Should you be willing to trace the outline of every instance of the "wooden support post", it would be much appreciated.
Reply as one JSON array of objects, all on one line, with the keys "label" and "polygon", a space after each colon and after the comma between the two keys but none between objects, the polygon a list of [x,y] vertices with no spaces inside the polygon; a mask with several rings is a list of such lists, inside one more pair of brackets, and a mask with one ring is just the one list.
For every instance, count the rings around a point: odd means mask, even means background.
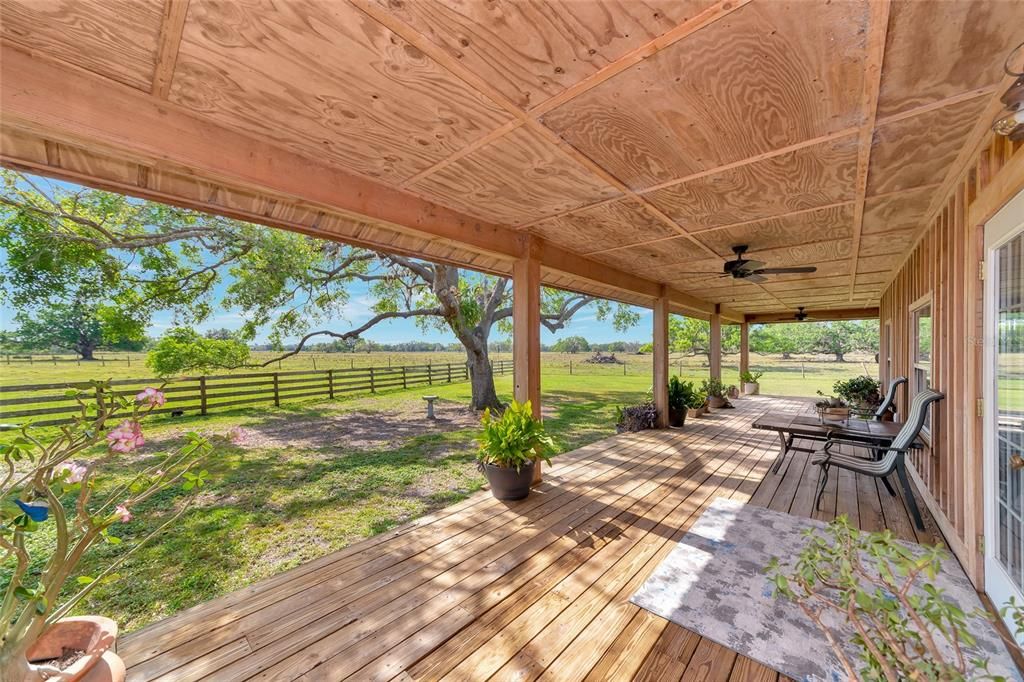
[{"label": "wooden support post", "polygon": [[[522,256],[513,265],[513,355],[514,397],[520,404],[530,400],[534,417],[541,418],[540,375],[540,279],[539,240],[531,236],[526,237]],[[541,482],[541,461],[536,460],[534,472],[534,483]]]},{"label": "wooden support post", "polygon": [[721,359],[722,361],[721,345],[722,336],[721,329],[721,318],[718,312],[711,314],[710,323],[710,378],[721,380]]},{"label": "wooden support post", "polygon": [[200,376],[199,380],[200,396],[200,407],[201,415],[207,415],[208,410],[206,376]]},{"label": "wooden support post", "polygon": [[748,323],[744,322],[740,324],[740,349],[739,370],[741,374],[745,372],[749,371],[749,327]]},{"label": "wooden support post", "polygon": [[653,390],[655,406],[657,411],[657,428],[666,428],[668,424],[668,391],[669,369],[669,335],[668,330],[669,300],[663,287],[661,295],[655,301],[653,312]]}]

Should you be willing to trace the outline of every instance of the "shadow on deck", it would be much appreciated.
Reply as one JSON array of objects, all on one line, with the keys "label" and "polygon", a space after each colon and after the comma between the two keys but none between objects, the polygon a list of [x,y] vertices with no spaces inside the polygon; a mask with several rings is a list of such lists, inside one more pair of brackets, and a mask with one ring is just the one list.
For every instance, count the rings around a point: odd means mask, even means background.
[{"label": "shadow on deck", "polygon": [[736,400],[737,410],[720,410],[680,431],[656,431],[610,437],[559,457],[542,484],[526,501],[500,504],[485,491],[457,505],[154,624],[123,639],[117,648],[130,667],[129,680],[258,679],[338,680],[348,677],[383,680],[484,679],[712,679],[777,680],[777,673],[627,602],[714,497],[727,497],[802,516],[827,519],[843,513],[863,529],[891,528],[900,538],[921,542],[942,541],[933,520],[926,514],[926,532],[916,532],[900,498],[892,498],[874,480],[843,472],[829,483],[820,513],[812,510],[818,471],[798,452],[776,475],[769,472],[778,452],[775,434],[750,429],[751,422],[765,412],[808,410],[807,400],[753,397]]}]

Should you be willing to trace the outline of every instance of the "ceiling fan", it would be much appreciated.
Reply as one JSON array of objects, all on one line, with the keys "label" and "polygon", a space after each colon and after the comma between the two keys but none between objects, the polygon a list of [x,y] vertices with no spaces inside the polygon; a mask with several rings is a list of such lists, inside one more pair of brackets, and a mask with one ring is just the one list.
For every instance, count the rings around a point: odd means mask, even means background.
[{"label": "ceiling fan", "polygon": [[798,321],[804,321],[810,319],[814,319],[809,317],[809,314],[805,312],[805,306],[800,306],[794,316],[794,319]]},{"label": "ceiling fan", "polygon": [[767,281],[766,275],[812,273],[816,272],[817,268],[813,266],[785,267],[773,268],[765,267],[765,263],[753,260],[744,259],[744,255],[748,249],[748,245],[738,245],[731,248],[737,257],[725,263],[722,276],[730,276],[735,279],[741,279],[755,283]]}]

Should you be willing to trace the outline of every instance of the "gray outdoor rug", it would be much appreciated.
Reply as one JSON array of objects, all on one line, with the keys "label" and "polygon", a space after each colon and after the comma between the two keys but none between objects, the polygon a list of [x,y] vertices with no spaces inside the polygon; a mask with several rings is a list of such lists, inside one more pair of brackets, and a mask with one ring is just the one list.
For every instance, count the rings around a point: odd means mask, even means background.
[{"label": "gray outdoor rug", "polygon": [[[720,498],[714,501],[630,601],[635,604],[793,678],[801,680],[846,680],[841,663],[816,625],[794,603],[773,597],[773,589],[762,569],[776,556],[787,571],[808,539],[800,533],[810,527],[823,528],[826,524]],[[990,673],[1018,680],[1022,679],[992,625],[980,617],[972,619],[970,630],[979,642],[969,657],[990,659]],[[934,584],[966,612],[981,607],[980,600],[958,563],[949,556]],[[833,614],[823,619],[840,641],[851,642],[852,628]],[[849,657],[858,661],[857,646],[850,644]]]}]

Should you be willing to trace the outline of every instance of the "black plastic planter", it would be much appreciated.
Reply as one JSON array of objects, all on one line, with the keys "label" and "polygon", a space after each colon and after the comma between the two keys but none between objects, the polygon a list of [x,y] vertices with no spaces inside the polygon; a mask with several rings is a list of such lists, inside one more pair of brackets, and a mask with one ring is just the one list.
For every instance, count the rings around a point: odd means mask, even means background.
[{"label": "black plastic planter", "polygon": [[499,500],[520,500],[526,498],[530,491],[530,487],[533,477],[535,463],[531,461],[517,472],[514,468],[499,467],[491,464],[483,464],[482,469],[490,485],[493,496]]},{"label": "black plastic planter", "polygon": [[685,408],[680,409],[669,407],[669,426],[676,428],[680,428],[684,427],[687,413]]}]

